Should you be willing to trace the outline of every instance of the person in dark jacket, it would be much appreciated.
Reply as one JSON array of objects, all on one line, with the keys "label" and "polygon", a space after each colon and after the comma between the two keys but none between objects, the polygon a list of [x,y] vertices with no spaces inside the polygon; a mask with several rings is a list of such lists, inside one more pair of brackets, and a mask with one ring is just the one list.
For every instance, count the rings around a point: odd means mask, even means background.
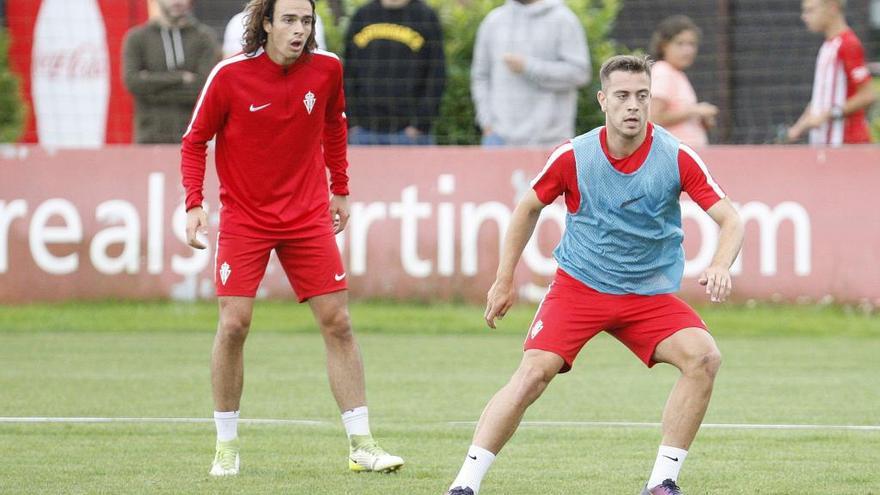
[{"label": "person in dark jacket", "polygon": [[198,22],[191,14],[191,0],[157,0],[159,14],[155,19],[131,29],[126,35],[123,47],[123,79],[135,102],[134,126],[136,143],[179,143],[187,127],[200,91],[211,69],[220,60],[220,48],[214,33],[209,27]]},{"label": "person in dark jacket", "polygon": [[432,127],[438,115],[446,77],[442,30],[437,14],[421,0],[374,0],[359,9],[353,16],[345,37],[345,88],[349,111],[349,143],[354,144],[405,145],[434,144]]}]

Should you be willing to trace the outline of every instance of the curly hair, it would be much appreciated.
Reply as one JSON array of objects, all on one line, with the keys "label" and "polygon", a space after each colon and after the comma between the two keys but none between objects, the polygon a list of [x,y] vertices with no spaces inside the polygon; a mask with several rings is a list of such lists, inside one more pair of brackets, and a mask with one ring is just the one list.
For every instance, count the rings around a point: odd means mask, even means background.
[{"label": "curly hair", "polygon": [[[259,48],[264,47],[268,39],[268,35],[263,26],[264,19],[273,20],[274,13],[277,0],[250,0],[245,8],[245,31],[243,36],[244,42],[243,52],[249,54],[256,52]],[[306,51],[310,52],[316,49],[317,45],[315,38],[314,23],[312,30],[306,42]],[[308,0],[312,7],[314,14],[315,6],[315,0]]]},{"label": "curly hair", "polygon": [[665,45],[681,33],[687,31],[693,32],[699,40],[702,33],[700,29],[689,16],[682,15],[673,15],[662,20],[658,25],[652,36],[650,44],[650,51],[651,57],[655,60],[664,60],[664,53]]}]

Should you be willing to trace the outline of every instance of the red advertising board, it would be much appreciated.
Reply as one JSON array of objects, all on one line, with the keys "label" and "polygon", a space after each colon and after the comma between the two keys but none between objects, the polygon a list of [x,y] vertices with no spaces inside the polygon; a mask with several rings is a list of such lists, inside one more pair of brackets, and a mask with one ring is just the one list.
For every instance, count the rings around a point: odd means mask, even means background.
[{"label": "red advertising board", "polygon": [[[174,146],[139,147],[119,146],[96,150],[47,151],[39,147],[17,146],[0,150],[0,303],[69,299],[201,298],[213,296],[213,252],[195,252],[182,243],[184,218],[178,168],[179,150]],[[354,297],[482,302],[494,276],[499,250],[499,236],[508,223],[516,200],[547,159],[545,150],[458,148],[354,148],[350,150],[351,222],[339,241]],[[880,147],[819,150],[803,147],[713,147],[700,152],[718,181],[738,207],[746,223],[746,242],[734,269],[735,299],[820,299],[830,296],[838,300],[880,302],[880,213],[869,204],[880,178]],[[556,266],[551,253],[561,234],[566,210],[559,203],[545,209],[533,243],[528,246],[517,273],[520,293],[526,299],[540,298]],[[715,246],[715,224],[692,202],[683,197],[686,263],[682,292],[689,300],[705,297],[695,279],[710,260]],[[291,291],[274,259],[261,288],[261,297],[290,297]],[[210,171],[206,191],[215,229],[217,184]]]}]

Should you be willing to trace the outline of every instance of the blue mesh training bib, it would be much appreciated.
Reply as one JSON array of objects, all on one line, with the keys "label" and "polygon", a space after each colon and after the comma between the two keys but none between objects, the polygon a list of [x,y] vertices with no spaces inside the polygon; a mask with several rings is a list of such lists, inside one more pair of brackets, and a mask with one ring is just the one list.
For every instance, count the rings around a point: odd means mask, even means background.
[{"label": "blue mesh training bib", "polygon": [[648,295],[676,292],[679,288],[684,266],[683,235],[679,202],[681,188],[678,164],[679,141],[655,124],[652,145],[645,162],[633,173],[625,174],[616,170],[607,158],[600,144],[600,127],[572,140],[576,164],[577,180],[581,198],[578,210],[566,216],[566,230],[554,254],[559,266],[572,276],[600,292],[612,294],[639,294]]}]

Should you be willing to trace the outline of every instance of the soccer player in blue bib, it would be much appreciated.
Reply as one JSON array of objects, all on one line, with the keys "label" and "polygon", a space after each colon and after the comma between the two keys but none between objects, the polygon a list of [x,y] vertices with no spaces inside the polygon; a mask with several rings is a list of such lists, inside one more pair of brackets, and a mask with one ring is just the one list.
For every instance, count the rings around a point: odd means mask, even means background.
[{"label": "soccer player in blue bib", "polygon": [[662,128],[647,121],[651,96],[650,61],[644,57],[616,56],[605,61],[600,72],[602,88],[597,97],[606,118],[606,124],[557,147],[516,208],[505,238],[496,280],[489,291],[485,319],[490,328],[507,313],[514,300],[514,269],[535,227],[541,210],[562,194],[567,208],[566,231],[554,253],[559,269],[527,333],[522,362],[510,380],[488,403],[479,421],[464,464],[446,494],[451,495],[475,495],[494,458],[516,430],[527,408],[539,397],[556,374],[569,371],[580,349],[594,336],[604,330],[618,339],[649,367],[659,362],[671,364],[682,372],[663,410],[661,446],[642,495],[680,495],[677,479],[683,462],[704,417],[722,356],[697,312],[677,297],[684,266],[680,204],[681,191],[686,193],[721,226],[716,251],[709,267],[699,276],[712,302],[724,302],[733,287],[729,269],[740,249],[744,230],[739,215],[697,154]]}]

